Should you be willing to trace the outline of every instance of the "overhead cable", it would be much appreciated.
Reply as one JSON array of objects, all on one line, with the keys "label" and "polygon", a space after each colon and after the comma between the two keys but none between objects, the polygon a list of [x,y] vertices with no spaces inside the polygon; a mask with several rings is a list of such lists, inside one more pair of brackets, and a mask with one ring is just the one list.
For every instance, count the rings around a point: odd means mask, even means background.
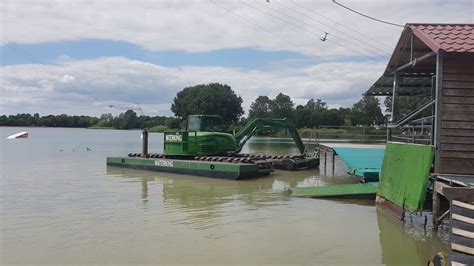
[{"label": "overhead cable", "polygon": [[[287,20],[273,14],[264,10],[257,8],[244,2],[240,1],[240,3],[260,12],[264,13],[270,16],[286,23],[303,31],[311,34],[316,36],[318,39],[322,36],[321,35],[311,31],[290,21]],[[361,52],[345,45],[328,39],[327,41],[329,41],[337,45],[345,48],[353,52],[368,58],[376,62],[379,62],[383,60],[381,60]],[[312,25],[305,22],[300,21],[291,16],[285,14],[279,11],[276,11],[299,22],[308,25],[312,26]],[[336,39],[341,40],[343,40],[341,38],[336,36]],[[326,32],[318,28],[323,34]],[[352,43],[350,43],[356,46],[360,47],[359,45]],[[269,8],[273,10],[275,9]]]},{"label": "overhead cable", "polygon": [[378,19],[367,15],[350,8],[342,4],[337,2],[336,0],[332,0],[332,2],[350,11],[367,18],[378,22],[394,26],[403,27],[404,27],[403,25],[390,22]]}]

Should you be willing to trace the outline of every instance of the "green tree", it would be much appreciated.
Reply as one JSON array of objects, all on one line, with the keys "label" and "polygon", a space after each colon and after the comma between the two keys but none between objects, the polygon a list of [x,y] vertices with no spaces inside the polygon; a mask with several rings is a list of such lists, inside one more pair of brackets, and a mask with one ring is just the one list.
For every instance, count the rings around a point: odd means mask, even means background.
[{"label": "green tree", "polygon": [[132,110],[128,110],[124,113],[122,113],[117,116],[114,120],[113,126],[118,129],[130,129],[137,128],[137,114]]},{"label": "green tree", "polygon": [[344,124],[344,119],[337,109],[331,109],[329,110],[323,110],[320,114],[320,125],[337,126],[345,125]]},{"label": "green tree", "polygon": [[173,118],[171,118],[167,120],[165,124],[168,128],[175,129],[179,128],[180,126],[181,121],[179,119]]},{"label": "green tree", "polygon": [[351,121],[352,125],[367,125],[367,126],[375,124],[381,124],[385,121],[380,107],[379,99],[373,96],[369,96],[365,95],[361,100],[353,105],[351,116]]},{"label": "green tree", "polygon": [[217,83],[212,83],[210,84],[205,84],[184,88],[182,91],[178,92],[172,103],[171,110],[178,118],[185,119],[188,115],[198,114],[221,115],[226,125],[237,122],[240,117],[244,112],[242,106],[243,101],[241,97],[236,95],[230,86]]},{"label": "green tree", "polygon": [[260,96],[255,99],[255,101],[251,104],[249,112],[249,119],[256,118],[263,118],[270,117],[271,115],[272,100],[267,96]]},{"label": "green tree", "polygon": [[306,106],[298,105],[294,113],[295,126],[298,128],[307,127],[311,127],[311,115],[312,111],[305,107]]},{"label": "green tree", "polygon": [[99,119],[99,123],[98,121],[97,126],[102,127],[111,127],[113,123],[114,118],[112,114],[110,113],[105,113],[107,114],[102,114]]},{"label": "green tree", "polygon": [[350,108],[346,108],[340,107],[338,110],[339,114],[343,117],[344,121],[344,125],[350,126],[351,124],[351,117],[352,109]]},{"label": "green tree", "polygon": [[309,99],[311,100],[308,100],[305,106],[307,109],[312,110],[317,110],[319,111],[327,109],[327,104],[320,99],[316,99],[316,101],[313,99]]},{"label": "green tree", "polygon": [[293,119],[294,104],[291,99],[290,96],[280,93],[279,93],[272,102],[271,107],[271,112],[273,117],[276,118],[284,118]]}]

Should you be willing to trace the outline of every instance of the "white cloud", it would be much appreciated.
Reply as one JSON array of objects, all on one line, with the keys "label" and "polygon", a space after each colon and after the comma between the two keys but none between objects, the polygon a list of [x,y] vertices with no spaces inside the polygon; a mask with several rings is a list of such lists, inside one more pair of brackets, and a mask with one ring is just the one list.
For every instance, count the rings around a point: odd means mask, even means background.
[{"label": "white cloud", "polygon": [[[120,57],[109,57],[90,60],[62,60],[53,65],[25,65],[5,66],[0,69],[2,74],[0,91],[3,96],[0,101],[1,113],[38,112],[43,114],[52,113],[85,114],[98,115],[105,112],[119,113],[128,108],[137,108],[137,102],[145,113],[151,115],[169,115],[171,102],[178,91],[187,86],[205,83],[218,82],[230,85],[244,100],[244,107],[247,111],[253,99],[261,95],[275,96],[280,92],[290,95],[298,103],[303,103],[311,98],[320,98],[335,106],[347,106],[359,99],[361,94],[381,72],[383,65],[364,62],[360,63],[338,63],[322,64],[291,69],[249,70],[218,67],[196,67],[192,66],[172,68]],[[113,104],[114,108],[108,106]]]},{"label": "white cloud", "polygon": [[[266,50],[281,50],[301,52],[307,55],[322,56],[330,61],[340,56],[357,56],[356,50],[372,56],[376,55],[372,44],[389,53],[399,37],[401,29],[368,20],[338,7],[329,0],[321,1],[271,0],[269,5],[263,0],[242,0],[245,4],[237,0],[213,1],[277,34],[277,38],[259,27],[251,25],[208,1],[128,1],[124,0],[86,1],[45,1],[4,0],[0,3],[1,25],[0,30],[1,42],[30,43],[59,42],[69,40],[96,39],[123,41],[133,43],[151,51],[180,50],[192,52],[231,48],[251,47]],[[26,65],[6,66],[1,68],[0,89],[0,107],[2,113],[32,112],[49,113],[87,114],[97,115],[104,112],[123,111],[107,107],[111,105],[125,107],[139,104],[147,114],[170,114],[170,104],[177,91],[184,87],[202,83],[217,82],[229,84],[243,99],[246,110],[258,95],[267,95],[273,98],[279,91],[289,95],[298,103],[303,103],[310,98],[321,98],[333,106],[348,106],[355,102],[382,71],[385,63],[360,62],[321,63],[310,66],[296,62],[274,62],[264,70],[250,70],[219,67],[197,67],[189,66],[173,68],[128,59],[124,57],[100,58],[88,60],[73,60],[65,56],[52,65]],[[450,22],[469,23],[474,21],[473,2],[469,0],[451,1],[439,1],[431,0],[371,1],[366,0],[348,3],[355,9],[380,18],[402,24],[406,22]],[[329,32],[328,41],[319,41],[319,34],[323,35],[323,31]],[[274,14],[270,16],[247,6],[248,5]],[[277,12],[282,12],[303,21],[296,21]],[[308,10],[313,10],[333,20],[328,20]],[[299,29],[275,17],[294,23]],[[278,4],[292,7],[302,15]],[[299,8],[293,2],[305,6],[307,10]],[[357,34],[346,27],[357,30]],[[388,47],[382,45],[377,42],[384,42]],[[345,32],[353,37],[339,33]]]},{"label": "white cloud", "polygon": [[[227,48],[254,47],[267,50],[288,50],[306,53],[313,53],[327,57],[342,55],[350,56],[358,55],[353,49],[372,56],[376,52],[372,45],[390,53],[402,29],[374,22],[339,7],[329,0],[310,1],[284,0],[273,0],[268,3],[264,0],[212,0],[218,4],[259,25],[278,34],[278,38],[230,13],[226,10],[205,0],[158,1],[127,1],[123,0],[85,1],[46,1],[3,0],[0,6],[2,42],[37,43],[86,39],[90,38],[131,42],[152,51],[175,50],[182,50],[190,52],[205,51]],[[473,22],[473,2],[469,0],[453,1],[442,1],[428,0],[416,1],[408,0],[396,1],[388,0],[382,1],[367,0],[347,3],[355,9],[380,18],[402,24],[409,22],[457,22],[466,23]],[[328,41],[322,42],[318,39],[324,35],[324,31],[329,32]],[[371,38],[386,43],[389,47],[382,46]],[[293,46],[287,42],[299,44],[305,51]],[[299,8],[294,2],[308,9]],[[325,17],[310,12],[309,10],[317,12]],[[361,33],[347,29],[349,27]],[[272,15],[258,11],[262,10]]]},{"label": "white cloud", "polygon": [[75,77],[74,77],[70,75],[66,74],[61,78],[60,83],[69,83],[75,81]]}]

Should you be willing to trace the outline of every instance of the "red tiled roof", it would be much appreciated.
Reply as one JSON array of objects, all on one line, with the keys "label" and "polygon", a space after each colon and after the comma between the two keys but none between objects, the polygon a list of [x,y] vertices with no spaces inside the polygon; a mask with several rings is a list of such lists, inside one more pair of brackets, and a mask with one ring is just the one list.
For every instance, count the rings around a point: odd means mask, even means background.
[{"label": "red tiled roof", "polygon": [[446,52],[474,52],[474,24],[413,24],[409,23],[405,26],[411,28],[416,36],[435,52],[442,50]]}]

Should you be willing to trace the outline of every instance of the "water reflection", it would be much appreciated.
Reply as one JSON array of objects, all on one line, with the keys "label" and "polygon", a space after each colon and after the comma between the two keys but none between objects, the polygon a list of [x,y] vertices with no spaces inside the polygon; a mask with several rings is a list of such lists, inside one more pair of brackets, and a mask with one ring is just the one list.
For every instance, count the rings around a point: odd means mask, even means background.
[{"label": "water reflection", "polygon": [[[414,215],[409,221],[404,224],[394,218],[384,211],[377,209],[377,220],[380,233],[380,243],[382,250],[382,263],[388,265],[427,265],[428,260],[439,252],[447,252],[446,244],[439,240],[439,236],[430,227],[426,228],[423,227],[424,220],[424,216],[418,216]],[[442,238],[447,239],[448,231],[439,232]]]},{"label": "water reflection", "polygon": [[[292,177],[268,176],[250,180],[236,181],[199,177],[131,170],[112,167],[107,167],[107,175],[112,175],[124,178],[127,182],[134,181],[141,184],[141,193],[140,197],[146,204],[151,196],[161,199],[165,212],[179,217],[173,222],[186,224],[196,229],[204,229],[214,226],[218,226],[225,222],[228,212],[241,212],[285,204],[289,197],[288,188],[295,186],[307,177],[308,173],[299,173]],[[161,191],[150,191],[149,182],[157,184]]]},{"label": "water reflection", "polygon": [[[254,219],[249,215],[242,221],[235,221],[237,213],[248,214],[258,210],[277,206],[281,208],[287,205],[291,209],[291,198],[287,192],[288,188],[307,185],[326,185],[335,182],[350,182],[342,178],[326,177],[317,176],[318,172],[305,171],[299,172],[277,172],[273,175],[251,180],[235,181],[149,172],[107,167],[107,174],[124,178],[128,181],[134,180],[141,185],[141,193],[140,197],[144,202],[148,202],[148,196],[155,194],[161,200],[166,213],[175,217],[172,223],[184,225],[191,229],[212,231],[213,233],[206,237],[215,238],[224,238],[225,230],[219,231],[219,229],[231,223],[240,222],[244,223],[269,222],[270,218],[260,216]],[[430,227],[423,229],[424,216],[408,216],[405,224],[400,223],[387,214],[376,209],[376,214],[381,250],[381,263],[388,265],[424,265],[430,257],[441,251],[446,251],[446,246],[435,232],[434,236]],[[336,202],[343,205],[352,204],[363,206],[374,206],[374,200],[364,200],[346,199],[344,200],[323,200]],[[159,184],[160,191],[150,190],[149,183]],[[441,236],[447,239],[447,232],[440,232]],[[306,199],[306,201],[320,201],[316,200]],[[319,221],[314,221],[316,225]]]},{"label": "water reflection", "polygon": [[144,202],[148,202],[148,179],[147,177],[143,177],[141,178],[142,192],[141,197]]}]

